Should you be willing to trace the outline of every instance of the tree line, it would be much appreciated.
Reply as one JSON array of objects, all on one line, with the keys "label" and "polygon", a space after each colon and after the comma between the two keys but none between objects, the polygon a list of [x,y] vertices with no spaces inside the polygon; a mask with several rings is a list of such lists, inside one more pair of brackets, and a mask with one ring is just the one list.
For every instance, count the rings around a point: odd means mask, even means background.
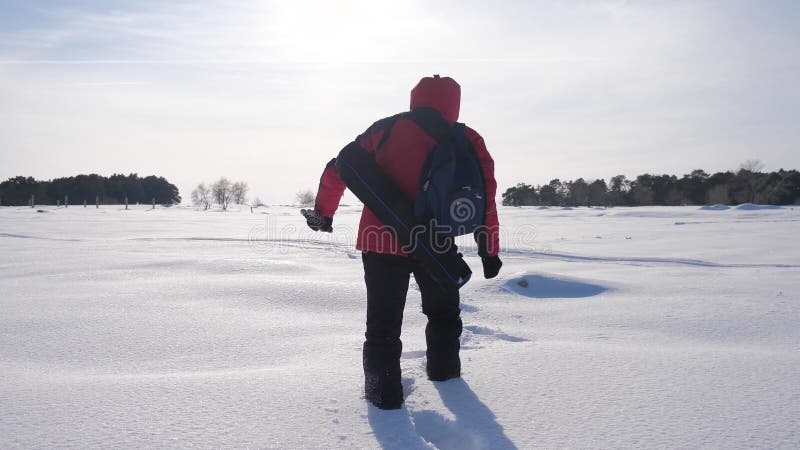
[{"label": "tree line", "polygon": [[64,202],[67,197],[70,204],[93,203],[97,200],[102,204],[123,204],[126,200],[130,203],[149,203],[154,200],[160,204],[178,204],[181,200],[178,188],[162,177],[153,176],[139,177],[135,172],[128,175],[114,174],[109,177],[94,174],[57,178],[50,180],[37,180],[32,177],[17,176],[0,183],[0,205],[17,206],[28,205],[33,194],[36,204],[49,205]]},{"label": "tree line", "polygon": [[502,195],[502,205],[516,206],[533,205],[558,206],[633,206],[662,205],[666,206],[685,205],[723,204],[736,205],[744,203],[770,204],[777,205],[800,204],[800,173],[796,170],[780,170],[768,173],[762,172],[760,162],[747,161],[736,172],[728,171],[709,174],[700,168],[682,176],[645,174],[629,179],[624,175],[613,176],[608,183],[602,179],[587,181],[582,178],[570,181],[552,180],[547,184],[534,186],[522,183],[507,189]]}]

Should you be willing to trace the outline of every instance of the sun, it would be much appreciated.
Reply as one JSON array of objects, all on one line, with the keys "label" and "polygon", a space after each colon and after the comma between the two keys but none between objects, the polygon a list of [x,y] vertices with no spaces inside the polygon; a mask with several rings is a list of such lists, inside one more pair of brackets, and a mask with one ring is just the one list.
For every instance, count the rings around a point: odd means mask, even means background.
[{"label": "sun", "polygon": [[416,28],[420,22],[413,17],[415,9],[406,5],[399,6],[388,2],[363,2],[351,1],[323,2],[310,1],[300,2],[281,2],[270,10],[263,38],[287,60],[319,62],[334,62],[352,60],[372,60],[384,58],[387,50],[400,46]]}]

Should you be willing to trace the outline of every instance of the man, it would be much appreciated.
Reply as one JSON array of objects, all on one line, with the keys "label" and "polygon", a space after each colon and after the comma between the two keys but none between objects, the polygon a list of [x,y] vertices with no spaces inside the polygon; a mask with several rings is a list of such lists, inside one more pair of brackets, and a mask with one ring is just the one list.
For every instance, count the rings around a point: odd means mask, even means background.
[{"label": "man", "polygon": [[[408,255],[369,208],[364,207],[361,217],[356,248],[361,250],[367,291],[367,327],[363,353],[366,398],[381,409],[401,408],[403,397],[400,370],[401,343],[400,338],[403,313],[410,275],[413,274],[421,292],[423,313],[429,318],[426,328],[427,356],[426,370],[430,380],[439,381],[460,377],[461,369],[459,354],[462,323],[460,318],[459,293],[456,288],[444,288],[421,267],[419,261]],[[373,155],[377,163],[389,178],[413,201],[416,197],[422,168],[428,154],[438,142],[414,121],[406,116],[394,116],[377,122],[356,139],[356,143]],[[495,202],[496,186],[493,161],[480,134],[466,126],[465,133],[469,145],[480,165],[486,192],[485,226],[475,235],[486,278],[496,277],[502,264],[499,256],[499,226]],[[435,110],[451,127],[457,122],[460,106],[460,87],[452,78],[435,75],[421,80],[411,92],[410,112]],[[338,175],[335,159],[328,163],[322,175],[313,211],[304,211],[309,227],[317,231],[332,232],[332,219],[346,186]]]}]

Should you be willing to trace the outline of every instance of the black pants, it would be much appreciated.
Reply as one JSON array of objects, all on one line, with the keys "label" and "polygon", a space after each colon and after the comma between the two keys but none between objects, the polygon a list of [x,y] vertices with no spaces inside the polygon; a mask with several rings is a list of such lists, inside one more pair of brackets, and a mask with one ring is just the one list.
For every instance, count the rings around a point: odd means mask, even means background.
[{"label": "black pants", "polygon": [[459,341],[462,330],[460,315],[458,290],[444,290],[421,268],[416,260],[407,257],[369,252],[364,252],[362,257],[367,291],[367,327],[364,348],[364,366],[368,398],[371,384],[385,395],[396,395],[398,390],[402,396],[402,387],[400,383],[400,357],[402,352],[401,333],[403,314],[410,277],[412,272],[421,292],[423,313],[428,317],[426,331],[428,376],[432,379],[445,379],[460,375]]}]

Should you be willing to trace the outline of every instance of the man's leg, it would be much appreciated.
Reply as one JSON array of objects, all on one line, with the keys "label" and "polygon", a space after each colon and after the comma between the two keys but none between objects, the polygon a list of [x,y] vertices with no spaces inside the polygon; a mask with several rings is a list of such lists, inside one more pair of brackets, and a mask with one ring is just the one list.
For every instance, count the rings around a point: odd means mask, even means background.
[{"label": "man's leg", "polygon": [[400,359],[402,348],[400,338],[403,314],[411,268],[407,257],[369,252],[364,252],[362,256],[367,290],[367,328],[363,352],[363,360],[365,376],[365,397],[378,407],[385,409],[393,409],[400,408],[403,398],[400,369]]},{"label": "man's leg", "polygon": [[429,318],[426,328],[427,356],[427,362],[426,366],[429,379],[437,381],[460,377],[461,369],[459,354],[460,346],[460,336],[462,332],[462,322],[460,317],[459,298],[459,293],[457,289],[443,290],[422,268],[416,268],[413,273],[421,292],[423,313]]}]

